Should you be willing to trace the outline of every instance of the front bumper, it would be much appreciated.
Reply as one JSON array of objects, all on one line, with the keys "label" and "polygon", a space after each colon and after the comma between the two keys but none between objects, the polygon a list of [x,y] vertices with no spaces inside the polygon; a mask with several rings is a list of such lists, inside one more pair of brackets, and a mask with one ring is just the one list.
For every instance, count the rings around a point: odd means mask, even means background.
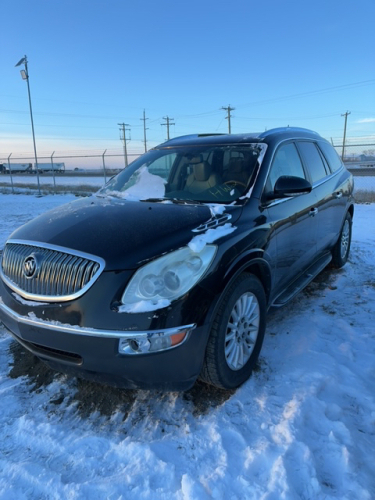
[{"label": "front bumper", "polygon": [[[18,342],[55,369],[64,372],[125,388],[137,388],[173,390],[186,390],[192,386],[200,372],[203,361],[208,330],[205,326],[197,327],[193,324],[180,327],[143,331],[124,331],[99,329],[69,325],[54,321],[48,321],[38,318],[32,313],[24,315],[18,313],[4,303],[0,297],[0,320]],[[143,340],[151,337],[177,334],[183,331],[188,332],[181,345],[161,351],[144,353],[126,354],[119,352],[119,344],[127,340]]]}]

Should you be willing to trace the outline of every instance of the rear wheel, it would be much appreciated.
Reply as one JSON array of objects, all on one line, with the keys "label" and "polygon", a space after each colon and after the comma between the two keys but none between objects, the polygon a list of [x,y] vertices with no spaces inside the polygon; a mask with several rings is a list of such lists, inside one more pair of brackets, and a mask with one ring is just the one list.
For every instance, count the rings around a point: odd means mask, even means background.
[{"label": "rear wheel", "polygon": [[217,314],[214,320],[207,346],[203,368],[200,378],[206,382],[221,388],[228,389],[237,387],[249,378],[258,358],[263,341],[265,331],[266,303],[265,293],[262,285],[258,278],[248,273],[244,273],[236,279],[222,297]]},{"label": "rear wheel", "polygon": [[332,251],[332,263],[334,267],[339,268],[343,267],[345,264],[347,262],[350,250],[352,229],[352,219],[349,211],[346,215],[341,231],[339,238]]}]

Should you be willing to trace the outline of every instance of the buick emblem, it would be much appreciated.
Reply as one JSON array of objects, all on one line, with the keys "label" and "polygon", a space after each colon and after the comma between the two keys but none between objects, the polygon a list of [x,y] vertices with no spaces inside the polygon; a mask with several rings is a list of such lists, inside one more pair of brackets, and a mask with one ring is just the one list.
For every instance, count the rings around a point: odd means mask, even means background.
[{"label": "buick emblem", "polygon": [[37,269],[37,263],[36,259],[33,255],[29,255],[24,261],[23,266],[23,272],[27,279],[28,278],[33,278],[36,273]]}]

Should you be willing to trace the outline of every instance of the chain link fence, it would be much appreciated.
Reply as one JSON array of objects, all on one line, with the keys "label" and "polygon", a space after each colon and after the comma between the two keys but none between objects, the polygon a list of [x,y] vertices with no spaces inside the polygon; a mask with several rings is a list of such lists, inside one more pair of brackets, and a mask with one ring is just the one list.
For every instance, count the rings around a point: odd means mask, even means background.
[{"label": "chain link fence", "polygon": [[342,158],[347,168],[358,168],[375,167],[375,143],[359,144],[352,144],[349,142],[344,145],[334,145],[335,148],[340,157]]},{"label": "chain link fence", "polygon": [[28,155],[10,155],[6,158],[0,156],[0,189],[4,192],[25,192],[37,190],[42,193],[53,192],[59,193],[64,192],[73,192],[77,194],[89,194],[96,191],[107,182],[107,180],[124,168],[126,163],[130,163],[140,155],[136,153],[128,153],[125,161],[124,154],[114,151],[106,150],[102,153],[95,152],[80,154],[38,155],[38,161],[36,165],[34,156]]},{"label": "chain link fence", "polygon": [[[65,193],[69,192],[79,195],[87,195],[96,191],[106,183],[108,179],[120,171],[126,164],[124,154],[114,150],[106,150],[101,153],[97,151],[75,154],[42,155],[38,156],[38,169],[36,169],[34,156],[28,155],[23,155],[0,157],[0,192],[7,193]],[[355,175],[355,192],[357,201],[375,201],[375,143],[353,144],[349,138],[345,148],[339,144],[333,144],[340,157],[343,157],[345,165]],[[127,153],[129,164],[140,155],[139,153]]]},{"label": "chain link fence", "polygon": [[354,176],[354,195],[357,203],[368,203],[375,202],[375,143],[361,143],[359,144],[351,143],[350,138],[345,145],[334,145],[337,152],[343,160],[345,165]]}]

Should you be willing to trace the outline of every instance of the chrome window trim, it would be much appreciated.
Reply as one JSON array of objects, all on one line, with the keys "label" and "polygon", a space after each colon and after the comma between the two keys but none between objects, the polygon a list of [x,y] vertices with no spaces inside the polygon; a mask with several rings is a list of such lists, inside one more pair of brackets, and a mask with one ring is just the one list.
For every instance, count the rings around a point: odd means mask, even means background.
[{"label": "chrome window trim", "polygon": [[[294,197],[281,198],[274,200],[270,201],[268,204],[266,203],[262,205],[263,207],[268,209],[269,208],[285,202],[295,198],[296,196],[295,197],[293,196]],[[300,196],[302,195],[297,195]]]},{"label": "chrome window trim", "polygon": [[342,166],[339,170],[337,170],[329,175],[328,175],[322,179],[316,182],[312,185],[313,189],[321,185],[330,180],[335,176],[341,172],[342,172],[343,168]]},{"label": "chrome window trim", "polygon": [[57,302],[65,302],[77,299],[78,298],[88,291],[99,277],[105,267],[105,261],[103,258],[87,253],[56,245],[40,242],[36,242],[28,240],[16,239],[8,239],[5,244],[17,244],[61,252],[70,255],[90,260],[99,264],[99,269],[87,284],[80,290],[74,294],[54,296],[49,296],[29,293],[20,288],[6,276],[4,275],[1,264],[0,266],[0,276],[6,285],[23,298],[27,300],[38,301],[46,303]]},{"label": "chrome window trim", "polygon": [[[303,196],[303,194],[299,195],[293,196],[290,197],[277,199],[272,201],[268,204],[266,203],[262,205],[266,208],[272,207],[279,204],[295,198],[298,196]],[[312,190],[330,180],[342,170],[343,169],[340,169],[321,180],[312,185]]]}]

